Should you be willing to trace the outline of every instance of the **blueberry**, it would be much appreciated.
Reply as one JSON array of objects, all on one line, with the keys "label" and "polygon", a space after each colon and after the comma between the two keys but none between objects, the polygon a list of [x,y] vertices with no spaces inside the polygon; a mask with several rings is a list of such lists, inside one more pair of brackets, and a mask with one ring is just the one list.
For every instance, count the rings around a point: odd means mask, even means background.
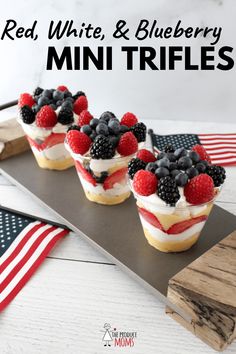
[{"label": "blueberry", "polygon": [[118,135],[120,131],[120,126],[119,122],[113,119],[111,119],[108,124],[108,126],[109,132],[115,135]]},{"label": "blueberry", "polygon": [[178,168],[182,170],[185,170],[191,167],[192,166],[192,162],[191,158],[187,156],[182,156],[184,157],[180,157],[180,159],[178,161]]},{"label": "blueberry", "polygon": [[190,167],[190,168],[186,170],[186,173],[190,179],[198,175],[199,173],[199,171],[194,167]]},{"label": "blueberry", "polygon": [[116,116],[114,115],[115,114],[109,111],[107,111],[103,113],[102,114],[100,117],[100,119],[104,120],[108,122],[111,118],[116,118]]},{"label": "blueberry", "polygon": [[58,107],[54,104],[50,104],[50,107],[54,110],[58,109],[56,108]]},{"label": "blueberry", "polygon": [[189,158],[190,157],[194,164],[195,164],[200,161],[200,157],[198,153],[194,151],[190,151],[188,154]]},{"label": "blueberry", "polygon": [[52,94],[51,90],[47,89],[46,89],[42,92],[42,96],[47,97],[50,99],[52,98]]},{"label": "blueberry", "polygon": [[119,140],[119,136],[110,136],[109,139],[113,146],[116,148],[118,144]]},{"label": "blueberry", "polygon": [[175,178],[179,173],[180,175],[181,171],[177,169],[173,170],[170,172],[170,173],[173,178]]},{"label": "blueberry", "polygon": [[57,90],[56,89],[53,93],[53,98],[55,101],[62,100],[63,100],[64,96],[64,92]]},{"label": "blueberry", "polygon": [[59,101],[55,101],[57,102],[55,103],[57,107],[61,106],[63,102],[62,100],[57,100]]},{"label": "blueberry", "polygon": [[170,161],[171,162],[175,162],[176,160],[176,158],[173,152],[168,152],[167,151],[166,156]]},{"label": "blueberry", "polygon": [[185,173],[179,173],[179,174],[175,176],[175,181],[177,185],[177,186],[182,187],[186,185],[188,181],[188,175]]},{"label": "blueberry", "polygon": [[90,125],[92,129],[95,129],[96,128],[99,122],[99,119],[95,118],[93,118],[92,120],[91,118]]},{"label": "blueberry", "polygon": [[169,170],[167,168],[163,167],[158,167],[155,171],[155,175],[159,178],[165,177],[169,175]]},{"label": "blueberry", "polygon": [[170,162],[169,167],[169,169],[170,171],[175,170],[178,168],[177,162]]},{"label": "blueberry", "polygon": [[32,108],[33,112],[36,113],[40,110],[41,107],[37,105],[34,105]]},{"label": "blueberry", "polygon": [[64,97],[67,98],[72,98],[72,93],[70,91],[66,90],[65,92],[64,90]]},{"label": "blueberry", "polygon": [[129,128],[125,125],[120,125],[120,131],[121,133],[125,133],[129,131]]},{"label": "blueberry", "polygon": [[170,162],[168,158],[166,157],[161,158],[163,159],[158,160],[157,165],[158,163],[158,167],[164,167],[169,168]]},{"label": "blueberry", "polygon": [[74,101],[73,97],[67,97],[66,96],[65,101],[68,101],[74,103]]},{"label": "blueberry", "polygon": [[91,140],[94,141],[94,139],[95,139],[97,135],[95,131],[92,131],[92,133],[90,135]]},{"label": "blueberry", "polygon": [[42,96],[38,99],[38,105],[42,107],[43,106],[49,104],[50,101],[48,97]]},{"label": "blueberry", "polygon": [[100,134],[103,135],[107,135],[109,134],[108,127],[107,125],[102,122],[103,123],[99,123],[96,128],[96,132],[99,136]]},{"label": "blueberry", "polygon": [[179,158],[187,155],[187,150],[183,147],[180,148],[175,150],[174,154],[177,159]]},{"label": "blueberry", "polygon": [[197,163],[196,166],[195,166],[199,173],[204,173],[206,170],[206,165],[201,161]]},{"label": "blueberry", "polygon": [[155,172],[157,168],[157,164],[154,162],[149,162],[146,166],[146,170],[150,172],[155,173]]},{"label": "blueberry", "polygon": [[166,153],[164,152],[160,152],[157,157],[158,161],[159,160],[166,156]]},{"label": "blueberry", "polygon": [[81,132],[82,132],[89,136],[92,132],[92,130],[90,126],[91,125],[83,125],[81,128]]},{"label": "blueberry", "polygon": [[209,166],[209,163],[205,160],[203,160],[199,161],[207,167]]},{"label": "blueberry", "polygon": [[62,105],[63,109],[64,107],[72,109],[73,107],[73,103],[70,101],[66,101],[68,100],[64,101],[63,100]]}]

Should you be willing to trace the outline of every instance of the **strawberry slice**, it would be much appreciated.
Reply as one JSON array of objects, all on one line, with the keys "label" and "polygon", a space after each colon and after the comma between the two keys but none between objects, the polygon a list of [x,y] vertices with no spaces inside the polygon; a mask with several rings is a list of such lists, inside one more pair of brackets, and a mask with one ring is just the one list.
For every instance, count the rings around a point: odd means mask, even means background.
[{"label": "strawberry slice", "polygon": [[103,187],[105,190],[112,189],[115,183],[119,183],[120,182],[124,179],[126,174],[128,170],[127,166],[116,171],[107,177],[104,182]]},{"label": "strawberry slice", "polygon": [[79,161],[75,161],[75,165],[77,170],[86,181],[90,183],[94,186],[98,185],[97,184],[96,181],[93,177],[83,166]]},{"label": "strawberry slice", "polygon": [[207,219],[207,217],[206,215],[202,215],[202,216],[197,217],[180,222],[173,225],[166,231],[169,234],[177,234],[181,233],[189,228],[194,225],[203,221]]},{"label": "strawberry slice", "polygon": [[43,142],[42,144],[39,144],[34,140],[27,136],[29,142],[31,146],[34,146],[38,151],[42,151],[46,148],[49,148],[60,143],[64,143],[66,133],[51,133]]},{"label": "strawberry slice", "polygon": [[153,226],[165,232],[165,231],[162,226],[160,222],[156,216],[150,212],[143,208],[138,207],[138,210],[142,217],[149,223]]}]

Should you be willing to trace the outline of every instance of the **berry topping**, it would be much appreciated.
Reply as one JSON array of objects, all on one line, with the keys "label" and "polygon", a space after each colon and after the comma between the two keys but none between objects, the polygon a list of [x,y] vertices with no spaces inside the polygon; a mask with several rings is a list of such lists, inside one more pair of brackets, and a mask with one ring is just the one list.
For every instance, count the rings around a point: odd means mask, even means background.
[{"label": "berry topping", "polygon": [[155,175],[156,175],[158,179],[160,179],[169,175],[169,170],[167,168],[163,167],[158,167],[155,171]]},{"label": "berry topping", "polygon": [[96,133],[99,135],[103,135],[105,136],[109,135],[109,130],[107,124],[103,122],[101,122],[97,125],[96,129]]},{"label": "berry topping", "polygon": [[173,145],[169,144],[164,147],[164,152],[169,153],[167,152],[173,153],[175,151],[175,147],[174,149]]},{"label": "berry topping", "polygon": [[66,138],[67,142],[74,153],[83,155],[84,154],[89,150],[91,143],[91,139],[85,134],[77,130],[71,130],[67,133]]},{"label": "berry topping", "polygon": [[[89,111],[85,110],[84,110],[79,114],[78,123],[78,124],[81,128],[83,125],[87,125],[90,124],[90,120],[91,121],[93,117]],[[83,95],[82,97],[84,97]]]},{"label": "berry topping", "polygon": [[67,130],[68,133],[70,130],[76,130],[80,131],[80,127],[77,125],[71,125]]},{"label": "berry topping", "polygon": [[75,161],[75,165],[77,172],[79,172],[86,181],[90,183],[94,186],[96,186],[96,184],[97,184],[95,179],[89,171],[87,171],[85,167],[77,160]]},{"label": "berry topping", "polygon": [[138,147],[138,142],[136,138],[132,132],[125,132],[121,137],[118,144],[117,149],[118,153],[123,156],[126,156],[134,154],[137,151]]},{"label": "berry topping", "polygon": [[107,122],[111,119],[116,118],[115,114],[113,112],[107,111],[105,112],[103,112],[99,119],[102,120],[106,121]]},{"label": "berry topping", "polygon": [[180,196],[176,182],[170,176],[166,176],[166,177],[160,179],[158,187],[158,196],[169,205],[172,206],[174,206],[178,200],[179,200]]},{"label": "berry topping", "polygon": [[138,151],[137,156],[139,159],[147,163],[151,162],[155,162],[156,160],[156,159],[153,153],[148,150],[144,149],[142,149]]},{"label": "berry topping", "polygon": [[42,88],[38,87],[34,90],[33,95],[33,97],[36,97],[40,95],[44,90]]},{"label": "berry topping", "polygon": [[63,91],[68,91],[68,88],[66,87],[67,86],[61,85],[57,87],[57,90],[60,91],[65,92]]},{"label": "berry topping", "polygon": [[209,163],[211,163],[210,157],[209,156],[205,149],[202,145],[196,145],[192,147],[192,151],[194,151],[199,155],[201,160],[205,160]]},{"label": "berry topping", "polygon": [[25,124],[32,124],[35,120],[35,114],[31,108],[28,106],[26,105],[20,108],[20,113],[22,120]]},{"label": "berry topping", "polygon": [[155,175],[152,173],[146,170],[140,170],[134,175],[133,182],[133,187],[136,193],[137,193],[144,196],[148,196],[156,192],[158,181]]},{"label": "berry topping", "polygon": [[135,136],[137,138],[138,142],[142,142],[146,140],[146,127],[144,123],[140,122],[141,123],[136,123],[135,125],[131,127],[131,130]]},{"label": "berry topping", "polygon": [[138,158],[135,158],[131,159],[131,160],[128,165],[128,173],[130,178],[133,179],[134,176],[136,172],[143,169],[144,170],[146,166],[146,163]]},{"label": "berry topping", "polygon": [[186,170],[186,174],[188,175],[189,179],[190,179],[198,175],[199,173],[199,171],[194,167],[190,167],[190,168]]},{"label": "berry topping", "polygon": [[126,125],[127,127],[131,127],[135,125],[135,124],[139,122],[138,121],[137,117],[132,113],[128,112],[124,114],[122,118],[120,123],[123,125]]},{"label": "berry topping", "polygon": [[88,109],[88,102],[86,96],[82,95],[78,97],[74,103],[74,112],[79,115],[80,115],[81,112]]},{"label": "berry topping", "polygon": [[182,173],[183,172],[179,173],[179,174],[175,176],[175,181],[177,185],[177,186],[182,187],[183,187],[187,184],[188,180],[188,175],[186,173]]},{"label": "berry topping", "polygon": [[226,177],[226,173],[224,168],[220,166],[215,165],[215,166],[212,165],[207,167],[206,172],[213,180],[214,184],[215,187],[219,187],[222,183],[223,184]]},{"label": "berry topping", "polygon": [[103,187],[105,190],[112,189],[115,183],[120,183],[124,180],[125,180],[126,175],[127,171],[127,167],[125,167],[116,171],[106,178],[104,182]]},{"label": "berry topping", "polygon": [[182,156],[184,157],[180,157],[180,159],[178,161],[178,168],[182,170],[185,170],[191,167],[192,166],[192,162],[191,158],[187,156]]},{"label": "berry topping", "polygon": [[200,174],[200,175],[193,177],[184,188],[184,194],[188,202],[194,205],[200,204],[208,202],[213,199],[214,195],[214,183],[212,178],[206,174]]},{"label": "berry topping", "polygon": [[66,107],[62,107],[59,112],[58,117],[58,122],[64,125],[68,125],[72,123],[73,123],[74,119],[73,112],[71,109]]},{"label": "berry topping", "polygon": [[116,135],[118,135],[120,132],[120,124],[118,120],[114,119],[110,119],[110,121],[108,123],[108,127],[109,133]]},{"label": "berry topping", "polygon": [[90,152],[92,158],[97,159],[111,159],[115,154],[115,150],[113,146],[108,137],[102,135],[98,135],[95,139],[91,147]]},{"label": "berry topping", "polygon": [[92,129],[96,129],[97,124],[98,126],[99,120],[100,119],[94,118],[90,120],[90,123],[89,123]]},{"label": "berry topping", "polygon": [[85,96],[85,93],[83,91],[79,91],[74,95],[72,96],[74,100],[78,100],[76,99],[81,96]]},{"label": "berry topping", "polygon": [[18,106],[21,107],[25,106],[26,105],[30,107],[32,107],[35,103],[35,102],[32,96],[28,93],[22,93],[19,98],[18,102]]},{"label": "berry topping", "polygon": [[57,116],[54,110],[49,106],[45,105],[46,106],[43,106],[37,114],[36,117],[36,124],[38,127],[49,128],[53,127],[56,125],[57,121]]},{"label": "berry topping", "polygon": [[158,167],[156,162],[151,162],[147,164],[146,169],[146,170],[151,172],[154,173],[155,173],[155,172],[157,168]]}]

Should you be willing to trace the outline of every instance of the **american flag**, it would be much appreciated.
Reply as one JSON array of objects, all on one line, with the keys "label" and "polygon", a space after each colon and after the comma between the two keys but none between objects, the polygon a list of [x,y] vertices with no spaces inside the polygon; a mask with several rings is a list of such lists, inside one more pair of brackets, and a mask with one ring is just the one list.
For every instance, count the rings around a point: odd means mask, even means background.
[{"label": "american flag", "polygon": [[0,312],[7,306],[23,287],[33,274],[59,239],[66,235],[69,231],[69,230],[30,218],[21,214],[17,214],[8,210],[0,208]]},{"label": "american flag", "polygon": [[188,149],[197,144],[201,144],[205,149],[211,158],[212,164],[226,166],[231,166],[236,165],[236,133],[230,134],[186,134],[164,135],[158,135],[150,132],[151,137],[153,146],[156,151],[163,150],[167,144],[172,144],[176,148],[184,147]]}]

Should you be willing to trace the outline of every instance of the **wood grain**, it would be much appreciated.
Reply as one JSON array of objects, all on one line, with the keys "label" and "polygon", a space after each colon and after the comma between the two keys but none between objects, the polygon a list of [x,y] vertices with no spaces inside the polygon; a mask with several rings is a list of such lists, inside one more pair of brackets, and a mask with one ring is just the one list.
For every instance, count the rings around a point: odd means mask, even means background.
[{"label": "wood grain", "polygon": [[187,323],[174,312],[167,310],[167,312],[205,342],[217,350],[223,350],[236,338],[236,231],[235,231],[176,275],[169,281],[168,296],[169,300],[190,315],[192,319],[191,325]]},{"label": "wood grain", "polygon": [[15,118],[11,119],[0,123],[0,138],[1,146],[3,149],[0,153],[0,160],[6,159],[7,158],[18,154],[28,150],[30,149],[28,142],[22,129],[18,122],[17,122]]}]

